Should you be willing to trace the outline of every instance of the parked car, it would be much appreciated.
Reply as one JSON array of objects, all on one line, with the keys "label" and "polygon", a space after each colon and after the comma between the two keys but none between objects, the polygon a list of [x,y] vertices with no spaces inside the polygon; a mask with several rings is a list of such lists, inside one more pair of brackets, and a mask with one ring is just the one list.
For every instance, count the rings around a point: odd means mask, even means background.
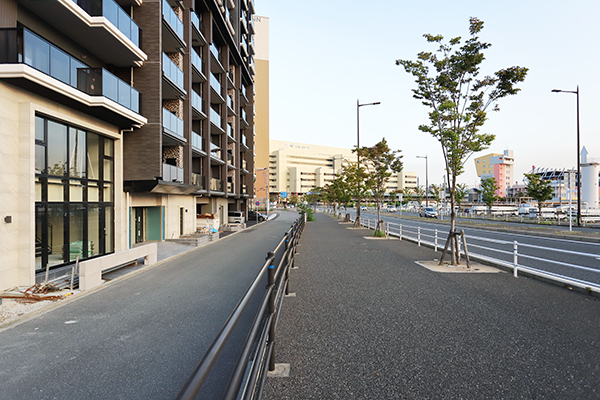
[{"label": "parked car", "polygon": [[387,208],[387,212],[396,212],[397,210],[395,206],[388,206]]},{"label": "parked car", "polygon": [[438,216],[438,212],[432,207],[424,207],[420,212],[420,217],[435,218],[439,217]]},{"label": "parked car", "polygon": [[362,211],[367,211],[367,207],[365,206],[361,206],[360,209]]},{"label": "parked car", "polygon": [[251,210],[252,211],[248,211],[248,220],[252,220],[255,221],[258,219],[259,222],[265,221],[267,219],[267,215]]},{"label": "parked car", "polygon": [[243,211],[229,211],[228,214],[228,223],[244,223],[244,215]]}]

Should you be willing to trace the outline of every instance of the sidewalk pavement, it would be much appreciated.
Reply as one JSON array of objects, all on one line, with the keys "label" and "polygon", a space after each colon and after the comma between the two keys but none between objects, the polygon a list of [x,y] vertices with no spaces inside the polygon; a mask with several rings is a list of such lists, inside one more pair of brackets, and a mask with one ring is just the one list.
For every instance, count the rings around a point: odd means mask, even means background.
[{"label": "sidewalk pavement", "polygon": [[407,241],[366,239],[371,231],[352,228],[324,214],[316,214],[317,222],[309,222],[302,235],[296,262],[297,269],[290,274],[290,291],[296,294],[284,300],[276,334],[275,363],[290,364],[289,377],[268,377],[262,400],[301,399],[495,399],[600,398],[600,302],[597,298],[525,277],[514,278],[510,273],[437,273],[418,265],[415,261],[433,261],[441,254]]}]

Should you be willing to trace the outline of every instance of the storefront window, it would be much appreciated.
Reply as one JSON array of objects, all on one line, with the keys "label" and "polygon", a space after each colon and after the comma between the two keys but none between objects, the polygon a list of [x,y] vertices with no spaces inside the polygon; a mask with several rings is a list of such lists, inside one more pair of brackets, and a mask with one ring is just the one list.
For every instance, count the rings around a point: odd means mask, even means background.
[{"label": "storefront window", "polygon": [[41,116],[36,116],[36,145],[35,152],[36,170],[35,185],[36,207],[36,270],[43,270],[47,265],[53,267],[114,251],[114,141],[110,139],[74,126]]}]

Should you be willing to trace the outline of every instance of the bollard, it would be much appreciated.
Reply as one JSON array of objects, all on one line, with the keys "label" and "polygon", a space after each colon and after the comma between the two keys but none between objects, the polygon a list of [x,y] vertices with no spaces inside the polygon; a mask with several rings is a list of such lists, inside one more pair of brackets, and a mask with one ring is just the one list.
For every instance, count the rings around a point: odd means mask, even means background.
[{"label": "bollard", "polygon": [[513,276],[516,277],[517,277],[518,273],[517,274],[518,260],[518,242],[514,240],[513,255],[514,255],[513,260]]},{"label": "bollard", "polygon": [[399,240],[402,240],[402,226],[400,223],[399,228]]},{"label": "bollard", "polygon": [[438,231],[439,230],[435,229],[435,252],[437,252],[438,244]]},{"label": "bollard", "polygon": [[418,246],[422,245],[421,244],[421,229],[419,225],[418,230]]}]

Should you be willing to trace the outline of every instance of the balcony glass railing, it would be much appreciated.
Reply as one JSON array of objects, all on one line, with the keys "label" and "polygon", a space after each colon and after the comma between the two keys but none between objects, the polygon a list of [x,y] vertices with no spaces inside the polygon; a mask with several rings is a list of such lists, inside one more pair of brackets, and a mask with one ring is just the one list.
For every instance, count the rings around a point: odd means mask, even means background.
[{"label": "balcony glass railing", "polygon": [[227,163],[231,165],[235,164],[234,163],[234,159],[233,154],[228,151],[227,154]]},{"label": "balcony glass railing", "polygon": [[182,183],[184,182],[183,178],[184,174],[184,169],[171,165],[163,163],[163,175],[162,177],[164,181]]},{"label": "balcony glass railing", "polygon": [[197,133],[192,131],[192,146],[200,150],[204,151],[202,136],[201,135]]},{"label": "balcony glass railing", "polygon": [[243,84],[241,87],[241,92],[243,96],[247,99],[247,95],[246,88]]},{"label": "balcony glass railing", "polygon": [[191,12],[191,18],[192,24],[198,31],[198,32],[202,33],[203,29],[203,25],[198,16],[196,13],[197,12]]},{"label": "balcony glass railing", "polygon": [[222,118],[219,114],[218,112],[211,108],[210,109],[210,121],[214,124],[219,127],[221,127],[221,124]]},{"label": "balcony glass railing", "polygon": [[248,147],[247,144],[247,137],[245,135],[241,134],[240,137],[241,135],[241,142],[244,146]]},{"label": "balcony glass railing", "polygon": [[215,191],[222,191],[222,179],[212,178],[210,180],[210,190]]},{"label": "balcony glass railing", "polygon": [[233,110],[233,100],[231,96],[229,94],[227,97],[227,104],[229,107],[229,108]]},{"label": "balcony glass railing", "polygon": [[127,13],[117,4],[115,0],[73,0],[76,4],[91,16],[103,16],[107,19],[120,31],[138,47],[140,47],[140,29]]},{"label": "balcony glass railing", "polygon": [[227,135],[233,139],[234,139],[234,132],[233,127],[229,124],[227,124]]},{"label": "balcony glass railing", "polygon": [[203,73],[203,65],[201,57],[198,54],[194,49],[192,49],[191,54],[191,60],[193,65],[202,73]]},{"label": "balcony glass railing", "polygon": [[183,24],[169,4],[166,0],[163,0],[162,3],[163,13],[163,17],[183,42],[184,33],[184,29]]},{"label": "balcony glass railing", "polygon": [[184,136],[184,124],[183,120],[178,117],[167,109],[163,108],[163,128],[164,128],[183,138]]},{"label": "balcony glass railing", "polygon": [[210,83],[211,85],[218,94],[221,94],[221,85],[218,78],[212,73],[210,75]]},{"label": "balcony glass railing", "polygon": [[243,121],[247,122],[246,113],[247,112],[243,109],[241,109],[241,117],[243,120]]},{"label": "balcony glass railing", "polygon": [[0,41],[4,46],[0,45],[0,63],[24,63],[72,87],[92,96],[104,96],[137,113],[140,113],[140,93],[125,82],[103,68],[91,68],[27,29],[23,28],[0,29]]},{"label": "balcony glass railing", "polygon": [[200,188],[201,189],[205,189],[205,176],[196,173],[192,173],[192,177],[191,184]]},{"label": "balcony glass railing", "polygon": [[215,56],[218,61],[220,62],[220,54],[218,49],[214,44],[210,44],[210,49],[211,53]]},{"label": "balcony glass railing", "polygon": [[166,53],[163,53],[163,73],[174,83],[183,90],[184,76],[183,71],[170,59]]},{"label": "balcony glass railing", "polygon": [[247,161],[242,159],[241,161],[241,165],[242,169],[247,170]]},{"label": "balcony glass railing", "polygon": [[203,112],[203,100],[198,93],[196,93],[193,89],[191,92],[192,96],[191,97],[192,107],[193,107],[200,112]]}]

